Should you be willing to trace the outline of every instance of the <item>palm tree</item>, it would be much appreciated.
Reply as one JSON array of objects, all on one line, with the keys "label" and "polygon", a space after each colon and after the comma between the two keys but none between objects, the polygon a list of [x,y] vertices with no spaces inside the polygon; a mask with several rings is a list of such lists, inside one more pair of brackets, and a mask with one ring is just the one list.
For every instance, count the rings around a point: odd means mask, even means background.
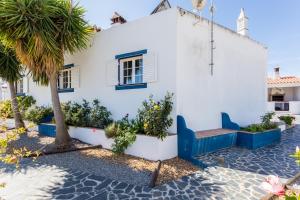
[{"label": "palm tree", "polygon": [[64,64],[64,55],[67,53],[71,54],[77,51],[87,48],[92,31],[89,25],[84,19],[84,9],[77,4],[73,5],[71,1],[67,0],[0,0],[0,31],[16,50],[16,55],[25,66],[35,75],[46,75],[49,81],[52,99],[52,103],[56,125],[56,145],[62,148],[69,145],[70,137],[68,133],[60,103],[59,96],[57,90],[57,77]]},{"label": "palm tree", "polygon": [[8,82],[9,87],[11,96],[12,105],[13,113],[14,113],[15,125],[17,129],[21,128],[25,128],[25,125],[22,119],[22,117],[19,110],[18,102],[16,96],[16,91],[15,84],[21,77],[22,67],[17,58],[13,50],[6,48],[1,42],[0,45],[0,76],[4,81]]}]

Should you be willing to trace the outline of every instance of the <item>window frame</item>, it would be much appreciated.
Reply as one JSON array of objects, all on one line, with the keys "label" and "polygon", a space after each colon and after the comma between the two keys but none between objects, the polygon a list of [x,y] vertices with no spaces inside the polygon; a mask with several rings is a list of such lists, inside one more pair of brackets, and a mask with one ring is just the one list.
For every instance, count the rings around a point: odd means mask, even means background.
[{"label": "window frame", "polygon": [[58,73],[57,87],[58,93],[63,93],[74,92],[74,86],[72,85],[73,75],[72,70],[74,66],[74,64],[69,64],[64,66],[64,69],[60,70],[59,75]]},{"label": "window frame", "polygon": [[[136,56],[128,58],[120,59],[119,62],[120,69],[119,78],[119,85],[132,85],[143,84],[144,82],[144,68],[143,61],[143,57],[142,55],[140,56]],[[125,76],[125,68],[123,64],[131,62],[131,67],[132,68],[127,67],[127,72]],[[142,64],[137,67],[136,62],[141,60]],[[128,79],[125,82],[125,79],[130,77],[131,77],[131,83],[128,83]],[[137,74],[137,69],[139,69],[142,71],[141,74]],[[141,77],[141,81],[137,81],[137,77]],[[131,73],[130,74],[128,73],[131,68]]]},{"label": "window frame", "polygon": [[25,96],[24,87],[24,77],[20,78],[19,80],[15,82],[15,86],[16,96]]},{"label": "window frame", "polygon": [[[121,90],[138,89],[147,88],[147,83],[146,83],[144,78],[145,74],[144,63],[144,55],[148,53],[148,51],[147,49],[143,49],[143,50],[127,53],[116,55],[115,58],[118,62],[118,82],[116,86],[115,85],[115,90]],[[141,57],[142,59],[143,64],[142,68],[143,72],[142,79],[142,83],[124,84],[123,85],[121,79],[122,72],[121,65],[120,61],[122,60],[135,58],[136,57]]]}]

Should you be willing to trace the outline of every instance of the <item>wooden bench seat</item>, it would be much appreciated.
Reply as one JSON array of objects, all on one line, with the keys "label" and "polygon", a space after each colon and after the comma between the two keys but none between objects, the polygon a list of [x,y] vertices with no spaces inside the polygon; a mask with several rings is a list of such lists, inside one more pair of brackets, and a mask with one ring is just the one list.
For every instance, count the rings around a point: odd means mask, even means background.
[{"label": "wooden bench seat", "polygon": [[199,131],[195,132],[197,140],[198,139],[211,137],[223,135],[231,133],[234,133],[238,131],[227,129],[212,129],[214,130]]}]

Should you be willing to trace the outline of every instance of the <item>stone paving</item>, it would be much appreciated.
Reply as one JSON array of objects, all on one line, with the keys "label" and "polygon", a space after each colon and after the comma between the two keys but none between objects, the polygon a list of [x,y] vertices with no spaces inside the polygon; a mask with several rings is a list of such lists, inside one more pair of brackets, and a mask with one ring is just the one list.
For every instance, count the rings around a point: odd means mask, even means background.
[{"label": "stone paving", "polygon": [[299,169],[293,158],[288,157],[294,152],[296,146],[300,144],[300,125],[283,133],[282,140],[279,144],[269,146],[252,151],[243,149],[235,148],[224,150],[201,157],[199,158],[207,162],[223,161],[217,166],[210,167],[203,171],[199,170],[196,174],[159,186],[153,189],[145,187],[119,182],[91,174],[87,172],[76,171],[56,166],[41,165],[37,166],[29,166],[19,171],[14,171],[3,165],[0,171],[0,182],[7,182],[6,188],[0,190],[0,197],[7,199],[81,199],[177,199],[235,199],[239,200],[256,199],[263,197],[266,193],[260,189],[260,184],[268,174],[278,175],[284,182],[298,173]]}]

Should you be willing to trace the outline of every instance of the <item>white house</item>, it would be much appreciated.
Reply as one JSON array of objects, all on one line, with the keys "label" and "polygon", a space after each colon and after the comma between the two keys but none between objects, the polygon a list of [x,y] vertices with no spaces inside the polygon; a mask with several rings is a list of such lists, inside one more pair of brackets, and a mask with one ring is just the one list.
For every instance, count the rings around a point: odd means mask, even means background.
[{"label": "white house", "polygon": [[[171,8],[167,0],[162,2],[152,14],[137,20],[128,22],[116,12],[113,18],[111,27],[96,33],[92,39],[90,47],[84,51],[71,56],[66,56],[64,69],[61,74],[59,84],[61,101],[79,101],[83,99],[91,100],[97,97],[112,113],[114,119],[119,119],[128,113],[134,118],[142,102],[152,94],[158,99],[163,98],[168,91],[174,93],[174,108],[172,114],[175,122],[169,132],[176,133],[176,116],[181,115],[185,117],[189,126],[195,130],[217,129],[221,127],[221,112],[228,112],[234,121],[242,125],[246,125],[259,121],[259,117],[266,112],[266,101],[267,49],[261,44],[251,39],[248,35],[248,20],[243,9],[238,20],[238,30],[234,31],[214,23],[214,38],[215,44],[213,69],[211,69],[211,22],[193,13],[178,7]],[[34,96],[39,105],[51,105],[50,88],[38,85],[29,77],[23,79],[23,93]]]},{"label": "white house", "polygon": [[3,100],[9,99],[9,96],[8,87],[6,83],[0,79],[0,101]]},{"label": "white house", "polygon": [[276,67],[275,69],[274,67],[274,76],[269,78],[268,79],[268,106],[267,106],[269,111],[275,111],[279,114],[287,113],[288,114],[300,114],[300,78],[295,76],[280,76],[280,67]]}]

